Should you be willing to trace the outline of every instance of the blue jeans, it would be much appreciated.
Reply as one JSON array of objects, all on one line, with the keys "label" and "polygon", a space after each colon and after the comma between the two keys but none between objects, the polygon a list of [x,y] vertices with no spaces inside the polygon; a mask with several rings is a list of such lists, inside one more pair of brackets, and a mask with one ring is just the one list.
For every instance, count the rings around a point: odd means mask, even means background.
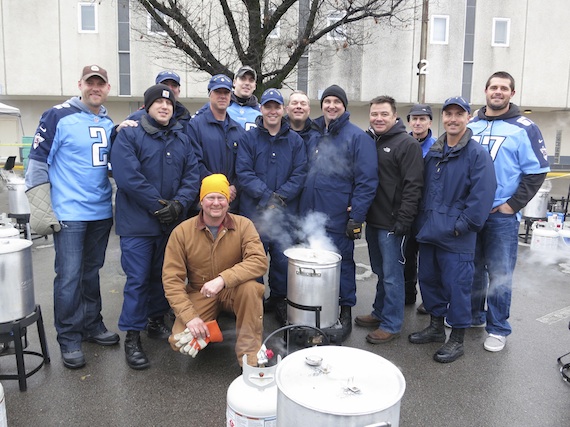
[{"label": "blue jeans", "polygon": [[419,266],[418,275],[422,297],[426,311],[436,317],[446,317],[450,325],[457,328],[467,328],[471,326],[471,288],[474,270],[473,253],[456,253],[450,252],[431,244],[419,243]]},{"label": "blue jeans", "polygon": [[54,234],[55,262],[54,297],[54,322],[57,333],[57,338],[62,352],[69,352],[81,349],[82,338],[99,334],[106,330],[101,314],[101,303],[99,270],[103,266],[110,232],[114,220],[110,219],[95,221],[61,221],[62,230]]},{"label": "blue jeans", "polygon": [[124,297],[123,305],[119,321],[119,329],[123,331],[133,330],[138,331],[144,330],[150,318],[160,317],[166,314],[170,308],[164,293],[162,281],[162,269],[166,244],[168,240],[169,235],[147,236],[135,237],[121,236],[120,240],[121,252],[121,265],[127,277],[123,293]]},{"label": "blue jeans", "polygon": [[405,251],[405,236],[398,236],[388,230],[366,225],[366,237],[372,271],[378,276],[375,299],[373,306],[372,316],[380,320],[379,327],[385,331],[393,334],[401,332],[404,315],[405,291],[404,279]]},{"label": "blue jeans", "polygon": [[[490,215],[486,222],[482,231],[478,233],[475,257],[475,273],[472,288],[472,320],[473,324],[487,323],[486,329],[488,333],[504,336],[511,334],[512,329],[508,321],[510,310],[512,291],[512,278],[516,263],[518,247],[518,236],[519,222],[515,215],[508,215],[497,212]],[[487,304],[487,311],[485,314],[485,300]]]}]

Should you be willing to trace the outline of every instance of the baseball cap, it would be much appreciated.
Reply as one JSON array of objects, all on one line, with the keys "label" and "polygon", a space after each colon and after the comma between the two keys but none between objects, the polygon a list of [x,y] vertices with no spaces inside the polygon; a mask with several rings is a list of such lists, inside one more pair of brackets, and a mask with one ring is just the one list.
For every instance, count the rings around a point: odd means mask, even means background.
[{"label": "baseball cap", "polygon": [[453,105],[457,105],[459,106],[468,113],[470,114],[471,113],[471,109],[468,101],[463,98],[463,97],[458,96],[456,97],[452,97],[447,99],[444,103],[442,109],[442,111],[446,109],[448,106]]},{"label": "baseball cap", "polygon": [[282,105],[284,104],[284,100],[282,95],[280,91],[276,89],[272,88],[270,88],[263,92],[261,99],[261,105],[265,105],[267,102],[272,101],[276,102],[281,105]]},{"label": "baseball cap", "polygon": [[96,65],[88,65],[83,68],[81,80],[86,80],[89,78],[93,76],[97,76],[104,80],[106,84],[107,82],[108,84],[108,78],[107,71],[104,69]]},{"label": "baseball cap", "polygon": [[420,116],[425,115],[429,116],[430,120],[433,120],[433,116],[431,107],[429,105],[425,104],[416,104],[411,107],[410,111],[407,116],[407,120],[409,123],[411,115],[412,116]]},{"label": "baseball cap", "polygon": [[222,88],[227,89],[231,91],[233,86],[232,81],[229,77],[223,74],[218,74],[211,77],[211,78],[208,84],[208,92],[210,92],[214,90]]},{"label": "baseball cap", "polygon": [[176,73],[174,71],[168,70],[164,70],[160,72],[159,72],[155,80],[155,84],[158,84],[163,82],[166,80],[171,80],[175,81],[179,86],[180,84],[180,76]]},{"label": "baseball cap", "polygon": [[257,74],[255,70],[252,67],[248,66],[243,66],[236,72],[235,76],[238,77],[242,77],[247,73],[251,73],[253,76],[254,80],[257,80]]}]

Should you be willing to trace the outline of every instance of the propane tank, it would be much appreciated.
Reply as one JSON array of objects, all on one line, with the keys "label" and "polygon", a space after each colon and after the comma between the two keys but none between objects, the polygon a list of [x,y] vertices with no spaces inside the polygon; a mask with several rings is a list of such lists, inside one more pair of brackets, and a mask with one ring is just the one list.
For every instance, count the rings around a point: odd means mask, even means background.
[{"label": "propane tank", "polygon": [[243,355],[243,374],[235,379],[230,385],[227,392],[226,427],[274,427],[276,424],[277,402],[277,388],[275,380],[275,373],[277,365],[281,359],[280,356],[276,365],[269,367],[255,367],[247,365],[247,356]]},{"label": "propane tank", "polygon": [[1,382],[0,385],[0,427],[6,427],[8,426],[7,421],[4,391]]}]

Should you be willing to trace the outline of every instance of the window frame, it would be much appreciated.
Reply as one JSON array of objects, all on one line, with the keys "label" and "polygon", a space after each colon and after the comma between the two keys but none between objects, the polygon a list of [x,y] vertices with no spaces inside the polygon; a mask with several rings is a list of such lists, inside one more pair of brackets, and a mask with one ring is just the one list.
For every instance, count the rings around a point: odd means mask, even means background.
[{"label": "window frame", "polygon": [[[274,29],[268,34],[268,38],[272,39],[276,39],[280,38],[280,19],[276,24]],[[270,17],[271,16],[272,16],[276,9],[276,7],[274,6],[270,6],[268,12]]]},{"label": "window frame", "polygon": [[[511,19],[507,18],[493,17],[492,32],[491,46],[496,47],[510,47],[510,29]],[[496,42],[497,28],[497,23],[506,23],[506,42]]]},{"label": "window frame", "polygon": [[[341,25],[334,30],[327,33],[327,40],[332,41],[346,41],[348,38],[348,29],[345,25]],[[327,15],[327,27],[343,19],[346,15],[346,11],[342,10],[332,10]]]},{"label": "window frame", "polygon": [[[165,30],[160,27],[160,31],[154,31],[152,27],[153,27],[153,21],[158,27],[158,24],[154,18],[149,14],[151,13],[147,13],[147,35],[167,36],[167,34]],[[168,22],[168,17],[160,12],[158,11],[156,12],[161,15],[162,15],[163,19]]]},{"label": "window frame", "polygon": [[[430,44],[441,45],[449,45],[449,15],[432,15],[430,19]],[[435,19],[441,19],[445,20],[445,33],[444,40],[434,40],[435,32],[434,34],[435,26]]]},{"label": "window frame", "polygon": [[[78,2],[78,33],[98,33],[98,12],[97,3],[91,2]],[[94,29],[84,29],[83,24],[83,11],[87,8],[92,8],[94,13],[93,12],[94,23]]]}]

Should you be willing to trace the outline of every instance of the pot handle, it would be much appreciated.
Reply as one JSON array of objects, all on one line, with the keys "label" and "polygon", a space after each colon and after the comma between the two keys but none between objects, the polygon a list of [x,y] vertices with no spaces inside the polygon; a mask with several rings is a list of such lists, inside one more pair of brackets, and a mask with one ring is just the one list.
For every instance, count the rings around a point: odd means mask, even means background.
[{"label": "pot handle", "polygon": [[318,273],[314,268],[309,268],[297,267],[296,272],[297,276],[298,275],[313,277],[320,277],[322,273]]}]

